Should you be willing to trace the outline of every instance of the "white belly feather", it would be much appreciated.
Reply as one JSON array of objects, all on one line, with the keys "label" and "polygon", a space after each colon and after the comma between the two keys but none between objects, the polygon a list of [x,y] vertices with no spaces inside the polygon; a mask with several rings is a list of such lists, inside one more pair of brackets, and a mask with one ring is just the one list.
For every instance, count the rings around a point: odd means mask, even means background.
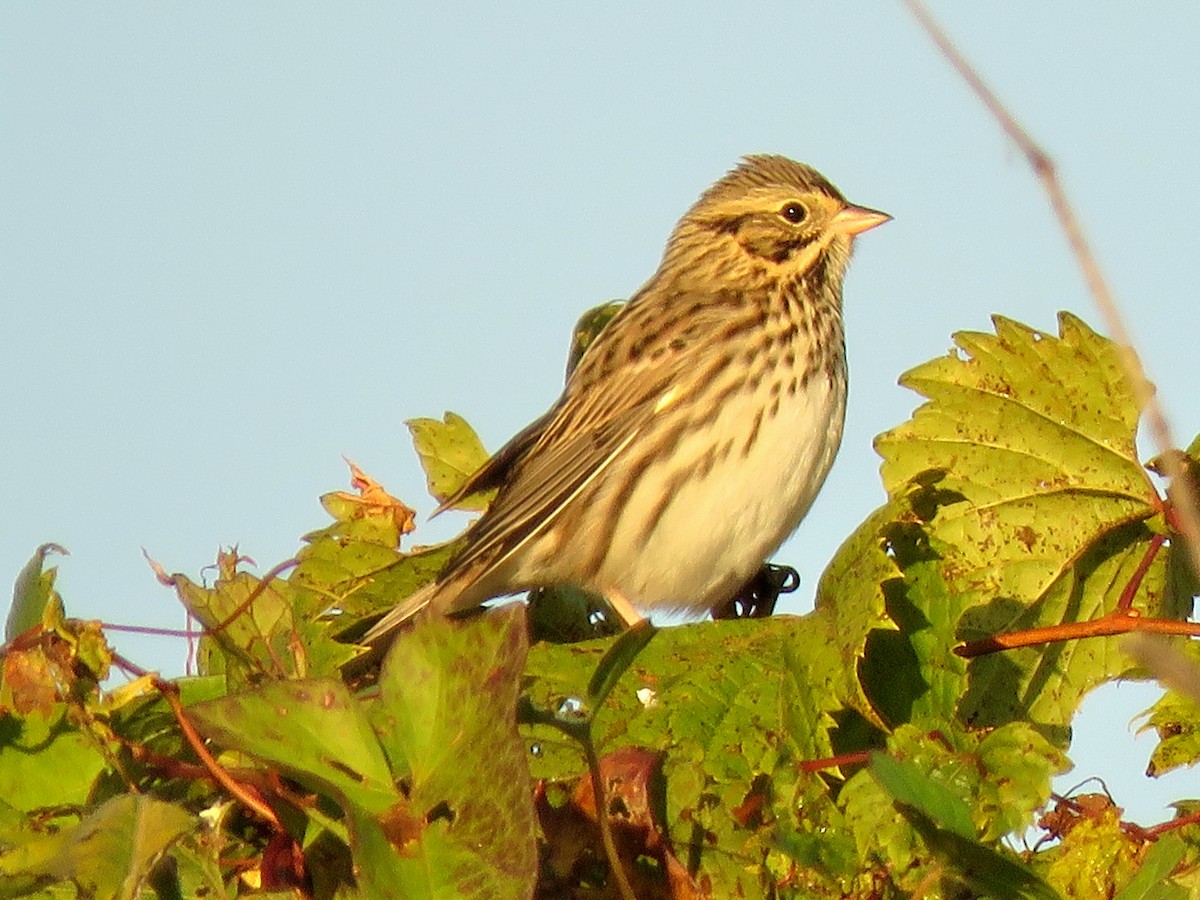
[{"label": "white belly feather", "polygon": [[[845,392],[822,376],[782,403],[777,415],[762,420],[756,440],[747,455],[741,452],[761,400],[748,394],[737,395],[724,405],[715,423],[682,438],[668,466],[687,460],[698,467],[719,434],[722,442],[732,437],[734,449],[725,460],[716,462],[704,477],[684,481],[656,527],[646,536],[637,528],[614,527],[613,521],[581,521],[581,532],[594,528],[610,529],[612,545],[591,588],[602,591],[615,589],[639,607],[702,612],[732,595],[800,524],[824,481],[840,443],[844,418]],[[659,502],[663,480],[649,470],[622,513],[622,523],[645,521]],[[557,552],[570,555],[573,537],[567,536]],[[593,506],[598,512],[609,505],[601,501]]]}]

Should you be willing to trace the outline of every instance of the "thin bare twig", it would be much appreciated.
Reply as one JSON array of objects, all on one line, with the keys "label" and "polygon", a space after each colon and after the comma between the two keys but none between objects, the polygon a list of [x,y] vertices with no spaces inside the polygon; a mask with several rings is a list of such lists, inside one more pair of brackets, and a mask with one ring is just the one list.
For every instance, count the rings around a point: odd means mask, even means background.
[{"label": "thin bare twig", "polygon": [[236,607],[226,618],[210,630],[210,634],[217,634],[224,630],[249,609],[252,605],[270,586],[273,581],[283,572],[300,564],[300,560],[293,558],[280,563],[267,572],[243,602]]},{"label": "thin bare twig", "polygon": [[283,827],[275,812],[258,796],[257,792],[234,779],[217,761],[208,750],[200,736],[188,720],[174,684],[155,679],[155,685],[171,709],[186,740],[215,781],[244,805],[263,819],[278,831],[282,831]]},{"label": "thin bare twig", "polygon": [[[1085,237],[1081,226],[1067,198],[1051,158],[1019,123],[960,52],[920,0],[902,0],[939,50],[1026,158],[1041,183],[1110,335],[1119,346],[1121,359],[1139,407],[1143,410],[1150,433],[1163,460],[1163,467],[1173,482],[1184,477],[1183,465],[1175,455],[1167,452],[1176,448],[1168,423],[1137,355],[1113,294]],[[1195,569],[1200,573],[1200,512],[1190,492],[1179,491],[1176,503],[1178,514],[1177,522]]]},{"label": "thin bare twig", "polygon": [[966,642],[954,648],[953,652],[961,658],[970,659],[989,654],[1033,646],[1098,637],[1107,637],[1137,633],[1200,637],[1200,623],[1173,619],[1144,618],[1134,613],[1111,612],[1096,619],[1026,629]]},{"label": "thin bare twig", "polygon": [[1139,633],[1167,634],[1200,637],[1200,623],[1170,619],[1143,618],[1132,607],[1134,599],[1155,558],[1166,540],[1164,535],[1154,534],[1135,570],[1126,584],[1113,611],[1097,619],[1026,629],[967,642],[953,650],[958,656],[969,659],[992,653],[1018,648],[1092,637]]},{"label": "thin bare twig", "polygon": [[196,754],[212,779],[277,830],[282,831],[283,827],[275,812],[263,801],[254,789],[240,783],[224,770],[208,750],[203,740],[188,719],[179,696],[178,684],[160,678],[118,654],[114,654],[113,661],[122,670],[137,677],[151,675],[152,684],[170,707],[185,740]]},{"label": "thin bare twig", "polygon": [[623,900],[636,900],[636,895],[629,880],[614,839],[607,800],[607,790],[605,786],[599,761],[592,741],[589,727],[588,733],[583,743],[583,748],[592,781],[593,795],[597,813],[597,822],[606,856],[619,893]]},{"label": "thin bare twig", "polygon": [[146,626],[126,625],[111,623],[104,623],[103,628],[107,631],[166,637],[175,637],[190,638],[203,636],[203,630],[181,629],[174,629]]}]

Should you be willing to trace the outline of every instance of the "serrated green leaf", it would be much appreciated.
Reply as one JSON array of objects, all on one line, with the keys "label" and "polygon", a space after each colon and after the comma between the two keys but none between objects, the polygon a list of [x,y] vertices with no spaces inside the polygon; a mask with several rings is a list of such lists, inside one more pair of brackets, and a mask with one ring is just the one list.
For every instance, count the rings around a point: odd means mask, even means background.
[{"label": "serrated green leaf", "polygon": [[905,373],[900,382],[928,398],[908,422],[876,438],[876,449],[884,459],[882,473],[889,496],[904,496],[918,480],[959,501],[941,504],[929,526],[932,534],[958,550],[953,566],[946,566],[951,588],[1029,602],[1041,596],[1088,547],[1119,526],[1152,518],[1157,512],[1157,496],[1137,457],[1134,442],[1139,412],[1124,375],[1117,347],[1066,312],[1059,315],[1059,339],[998,316],[994,318],[996,334],[959,333],[954,338],[967,357],[951,354]]},{"label": "serrated green leaf", "polygon": [[[789,835],[789,845],[842,870],[846,841],[825,827],[837,815],[827,783],[816,775],[798,773],[800,761],[829,758],[842,671],[824,614],[801,617],[779,616],[760,620],[707,622],[662,629],[626,670],[595,715],[592,731],[599,754],[632,745],[665,752],[666,821],[676,852],[694,858],[702,877],[711,881],[713,896],[757,895],[769,881],[762,863],[780,835]],[[555,710],[572,697],[584,703],[588,682],[611,639],[563,645],[540,644],[532,648],[527,670],[529,698],[541,709]],[[522,729],[531,748],[530,763],[535,777],[565,782],[579,777],[585,768],[580,748],[550,726],[530,725]],[[757,828],[742,823],[734,813],[752,797],[772,797]]]},{"label": "serrated green leaf", "polygon": [[[219,576],[212,587],[205,587],[178,573],[170,578],[181,602],[206,630],[198,651],[199,672],[204,675],[224,675],[232,692],[270,678],[316,678],[334,673],[359,652],[354,647],[334,639],[335,619],[325,614],[338,603],[330,591],[321,592],[316,583],[305,584],[302,578],[272,578],[269,583],[251,573],[236,570],[242,559],[235,551],[222,553],[218,560]],[[397,551],[390,551],[389,560],[396,560]],[[385,547],[374,549],[388,554]]]},{"label": "serrated green leaf", "polygon": [[[1154,729],[1160,741],[1151,754],[1146,773],[1155,778],[1173,770],[1200,762],[1200,702],[1193,695],[1169,688],[1142,716],[1145,720],[1138,733]],[[1200,649],[1193,640],[1180,639],[1171,641],[1172,648],[1185,660],[1190,660],[1200,672]]]},{"label": "serrated green leaf", "polygon": [[1044,807],[1051,797],[1052,778],[1066,772],[1071,765],[1065,754],[1044,737],[1036,728],[1024,722],[1015,721],[981,735],[976,751],[982,767],[989,775],[973,795],[973,810],[984,840],[997,841],[1007,835],[1019,833],[1030,826],[1038,810]]},{"label": "serrated green leaf", "polygon": [[[830,714],[839,704],[830,688],[838,676],[837,654],[830,649],[823,615],[780,616],[762,620],[707,622],[664,628],[634,660],[596,713],[594,733],[600,752],[631,742],[655,749],[687,748],[684,755],[699,758],[713,775],[746,774],[777,759],[779,743],[793,723],[800,758],[817,758],[831,754],[827,733],[835,724]],[[585,699],[588,682],[613,639],[604,639],[565,645],[540,644],[531,649],[526,675],[531,679],[527,693],[537,706],[554,711],[568,698]],[[542,751],[533,759],[536,777],[563,777],[582,773],[583,765],[578,749],[551,730],[535,728]],[[741,746],[736,758],[721,751],[734,743]],[[795,722],[787,718],[798,709]]]},{"label": "serrated green leaf", "polygon": [[[440,502],[445,502],[490,458],[477,434],[463,418],[452,412],[445,412],[444,421],[430,418],[415,418],[407,422],[415,447],[427,476],[429,493]],[[466,510],[484,510],[494,495],[493,491],[468,496],[456,503],[454,508]]]},{"label": "serrated green leaf", "polygon": [[44,608],[57,596],[54,586],[56,568],[44,569],[45,558],[52,553],[65,555],[69,552],[59,544],[47,543],[40,546],[19,573],[14,585],[12,602],[6,622],[5,641],[11,641],[19,635],[42,622]]},{"label": "serrated green leaf", "polygon": [[349,620],[388,609],[434,579],[449,559],[461,546],[462,538],[431,546],[414,548],[408,553],[368,543],[321,537],[297,554],[301,562],[288,579],[293,585],[307,594],[297,602],[315,616],[334,608]]},{"label": "serrated green leaf", "polygon": [[1111,897],[1119,885],[1126,884],[1136,872],[1140,841],[1128,835],[1122,830],[1118,810],[1112,808],[1097,816],[1080,818],[1063,837],[1060,846],[1046,857],[1048,864],[1044,870],[1046,880],[1066,897]]},{"label": "serrated green leaf", "polygon": [[[1132,673],[1134,666],[1111,637],[1048,644],[973,659],[968,668],[969,689],[962,692],[960,663],[948,655],[951,639],[969,641],[1017,630],[1081,622],[1111,613],[1152,549],[1159,499],[1137,458],[1134,443],[1139,411],[1125,381],[1118,347],[1064,312],[1057,338],[995,316],[996,334],[960,333],[955,340],[964,353],[937,359],[907,373],[901,381],[929,398],[910,421],[876,439],[891,504],[909,504],[892,527],[914,529],[932,548],[933,558],[909,564],[894,553],[905,575],[902,591],[887,594],[889,611],[905,638],[880,636],[866,654],[863,674],[892,693],[888,716],[945,715],[947,702],[959,695],[958,717],[975,726],[992,726],[1016,719],[1032,720],[1057,742],[1065,743],[1080,699],[1097,684]],[[1181,619],[1188,609],[1168,588],[1162,553],[1145,572],[1133,602],[1140,614]],[[890,658],[910,677],[887,680]],[[921,679],[910,676],[914,656]]]},{"label": "serrated green leaf", "polygon": [[386,489],[351,461],[347,460],[351,471],[351,482],[354,492],[339,491],[327,493],[320,498],[322,506],[334,520],[333,524],[321,530],[305,536],[304,540],[311,543],[320,538],[325,537],[394,549],[399,546],[400,538],[414,528],[415,511],[386,491]]},{"label": "serrated green leaf", "polygon": [[[232,690],[254,683],[263,678],[303,677],[308,674],[307,649],[298,638],[290,586],[285,580],[277,578],[266,586],[257,577],[245,572],[224,572],[211,589],[203,587],[181,574],[172,575],[173,585],[182,604],[203,626],[207,632],[201,643],[201,662],[210,653],[219,650],[226,662],[223,672],[229,678]],[[202,665],[201,674],[214,674]]]}]

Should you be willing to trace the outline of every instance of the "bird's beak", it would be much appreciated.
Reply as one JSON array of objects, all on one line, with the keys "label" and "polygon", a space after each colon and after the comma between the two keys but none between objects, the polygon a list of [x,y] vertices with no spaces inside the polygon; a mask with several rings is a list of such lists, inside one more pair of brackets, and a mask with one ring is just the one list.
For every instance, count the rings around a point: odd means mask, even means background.
[{"label": "bird's beak", "polygon": [[892,216],[880,211],[854,205],[848,205],[834,215],[832,220],[833,228],[838,232],[849,235],[856,235],[890,221]]}]

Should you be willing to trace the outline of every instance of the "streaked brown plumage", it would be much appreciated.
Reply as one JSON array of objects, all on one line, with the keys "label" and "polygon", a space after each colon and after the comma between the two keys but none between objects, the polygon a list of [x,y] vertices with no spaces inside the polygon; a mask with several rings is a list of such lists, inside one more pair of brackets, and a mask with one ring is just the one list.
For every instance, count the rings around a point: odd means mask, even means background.
[{"label": "streaked brown plumage", "polygon": [[841,305],[842,283],[854,235],[889,220],[883,213],[851,205],[818,171],[780,156],[750,156],[704,193],[673,230],[658,270],[587,350],[553,408],[517,435],[471,478],[459,495],[498,486],[496,500],[470,531],[467,544],[434,582],[390,611],[365,637],[374,641],[427,605],[445,614],[469,609],[491,598],[536,587],[569,584],[605,595],[628,620],[634,607],[702,612],[730,597],[798,525],[824,481],[841,439],[846,396],[846,369]]}]

